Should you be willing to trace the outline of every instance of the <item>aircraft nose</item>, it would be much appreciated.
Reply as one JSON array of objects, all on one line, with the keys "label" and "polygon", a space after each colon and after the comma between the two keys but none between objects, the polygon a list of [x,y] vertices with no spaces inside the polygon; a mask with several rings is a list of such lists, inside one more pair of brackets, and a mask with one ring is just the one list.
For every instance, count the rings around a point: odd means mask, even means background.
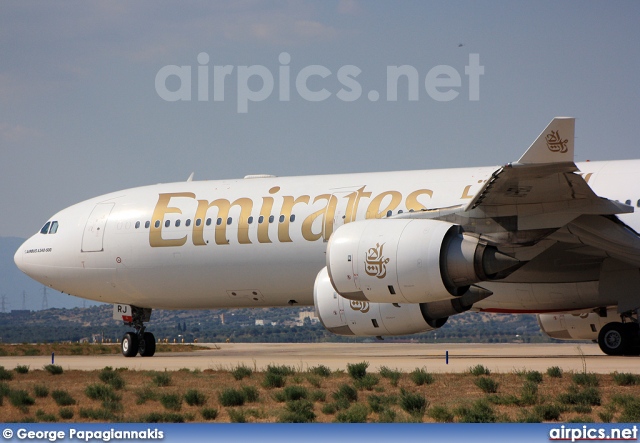
[{"label": "aircraft nose", "polygon": [[24,263],[23,259],[24,251],[24,243],[23,243],[14,254],[14,261],[16,265],[20,270],[24,272]]}]

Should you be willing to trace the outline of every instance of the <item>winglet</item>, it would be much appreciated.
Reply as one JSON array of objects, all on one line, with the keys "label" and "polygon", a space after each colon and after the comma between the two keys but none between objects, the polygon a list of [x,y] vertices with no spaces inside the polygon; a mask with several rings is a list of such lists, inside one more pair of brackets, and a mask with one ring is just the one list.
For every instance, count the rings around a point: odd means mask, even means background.
[{"label": "winglet", "polygon": [[540,164],[553,163],[574,162],[574,144],[575,118],[569,117],[555,117],[518,161],[519,164]]}]

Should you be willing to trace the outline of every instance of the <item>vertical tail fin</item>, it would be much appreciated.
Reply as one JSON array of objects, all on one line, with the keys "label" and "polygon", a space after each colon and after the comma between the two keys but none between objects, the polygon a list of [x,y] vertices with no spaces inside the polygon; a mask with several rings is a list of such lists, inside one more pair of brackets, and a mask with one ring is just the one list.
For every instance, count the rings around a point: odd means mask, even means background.
[{"label": "vertical tail fin", "polygon": [[573,163],[574,159],[574,144],[575,118],[567,117],[555,117],[518,161],[519,164],[533,164],[556,163],[569,162]]}]

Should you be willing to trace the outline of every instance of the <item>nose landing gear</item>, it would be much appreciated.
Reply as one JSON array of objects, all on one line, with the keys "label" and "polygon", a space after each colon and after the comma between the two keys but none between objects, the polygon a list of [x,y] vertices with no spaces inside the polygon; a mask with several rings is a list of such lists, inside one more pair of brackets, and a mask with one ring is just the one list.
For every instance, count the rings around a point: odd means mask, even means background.
[{"label": "nose landing gear", "polygon": [[143,357],[150,357],[155,354],[156,346],[155,338],[153,334],[149,332],[145,332],[144,322],[150,321],[151,313],[151,308],[141,308],[133,306],[129,306],[131,315],[121,315],[125,325],[135,328],[135,332],[129,332],[125,333],[121,341],[121,352],[126,357],[134,357],[138,354]]}]

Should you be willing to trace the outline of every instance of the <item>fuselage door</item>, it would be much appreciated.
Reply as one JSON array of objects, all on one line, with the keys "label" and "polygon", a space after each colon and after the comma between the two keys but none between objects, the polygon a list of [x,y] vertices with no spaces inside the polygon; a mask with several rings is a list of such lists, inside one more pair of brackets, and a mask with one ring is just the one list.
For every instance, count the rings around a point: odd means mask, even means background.
[{"label": "fuselage door", "polygon": [[88,219],[85,228],[82,241],[81,252],[99,252],[103,251],[103,243],[104,233],[109,215],[113,208],[114,203],[100,203],[95,206]]}]

